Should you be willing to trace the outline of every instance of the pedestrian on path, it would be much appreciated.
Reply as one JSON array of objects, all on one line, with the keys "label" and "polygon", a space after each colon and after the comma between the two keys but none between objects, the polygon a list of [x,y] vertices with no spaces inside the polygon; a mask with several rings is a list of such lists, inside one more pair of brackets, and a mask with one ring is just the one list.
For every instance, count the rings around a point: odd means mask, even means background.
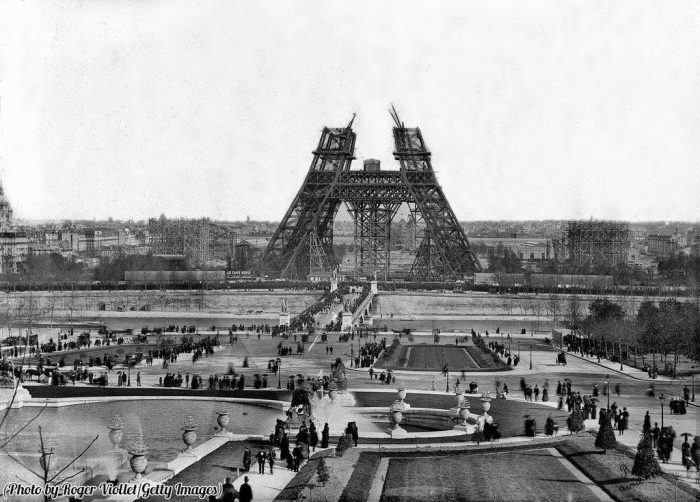
[{"label": "pedestrian on path", "polygon": [[657,422],[655,422],[654,427],[651,431],[652,438],[653,442],[653,448],[657,448],[658,438],[659,440],[660,434],[660,430]]},{"label": "pedestrian on path", "polygon": [[321,448],[327,448],[329,443],[329,428],[328,423],[325,423],[321,438]]},{"label": "pedestrian on path", "polygon": [[275,453],[274,448],[270,447],[267,453],[267,457],[269,465],[270,470],[270,474],[273,474],[273,470],[275,461]]},{"label": "pedestrian on path", "polygon": [[253,499],[253,494],[252,489],[248,483],[249,479],[247,475],[244,478],[244,484],[240,486],[239,494],[239,498],[238,496],[240,502],[251,502]]},{"label": "pedestrian on path", "polygon": [[262,450],[261,450],[256,454],[256,458],[258,463],[259,470],[259,474],[265,475],[265,465],[267,458],[267,454]]},{"label": "pedestrian on path", "polygon": [[251,463],[252,463],[252,454],[249,448],[249,447],[246,446],[244,451],[243,462],[243,468],[244,472],[249,472]]}]

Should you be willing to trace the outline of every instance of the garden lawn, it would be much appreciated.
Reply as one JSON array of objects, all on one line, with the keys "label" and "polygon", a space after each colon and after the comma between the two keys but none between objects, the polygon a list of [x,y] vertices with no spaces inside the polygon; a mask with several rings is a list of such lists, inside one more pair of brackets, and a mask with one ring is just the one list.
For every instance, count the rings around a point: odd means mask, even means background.
[{"label": "garden lawn", "polygon": [[589,488],[576,478],[560,461],[544,448],[532,450],[496,453],[467,454],[437,457],[409,458],[394,458],[390,460],[381,500],[385,502],[412,501],[440,501],[533,500],[543,501],[588,500],[595,498]]}]

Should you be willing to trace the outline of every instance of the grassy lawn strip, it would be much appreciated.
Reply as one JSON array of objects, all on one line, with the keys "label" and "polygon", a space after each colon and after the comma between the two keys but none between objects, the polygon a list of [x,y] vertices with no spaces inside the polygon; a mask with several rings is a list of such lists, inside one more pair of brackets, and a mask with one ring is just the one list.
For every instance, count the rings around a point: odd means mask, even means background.
[{"label": "grassy lawn strip", "polygon": [[[278,495],[275,499],[277,501],[298,500],[306,490],[308,494],[308,485],[311,480],[315,483],[315,479],[317,471],[318,462],[320,458],[325,458],[330,471],[333,471],[332,464],[335,458],[335,449],[329,449],[311,456],[311,458],[304,464],[296,475]],[[321,491],[324,489],[319,487]]]},{"label": "grassy lawn strip", "polygon": [[381,454],[364,452],[360,454],[357,464],[348,483],[342,493],[339,500],[341,502],[348,502],[367,501],[370,490],[381,460]]},{"label": "grassy lawn strip", "polygon": [[[562,442],[556,447],[567,459],[586,475],[593,480],[612,498],[621,502],[634,501],[646,501],[653,502],[667,499],[669,494],[675,491],[673,480],[668,476],[662,476],[644,481],[640,484],[634,483],[637,478],[631,475],[631,470],[634,460],[634,456],[629,448],[621,446],[603,453],[593,445],[593,437],[589,434],[583,434],[579,436],[573,436],[571,441]],[[698,500],[700,491],[695,491],[691,488],[679,482],[676,501],[689,501]],[[623,464],[628,469],[627,478],[622,469]]]},{"label": "grassy lawn strip", "polygon": [[[461,454],[441,456],[394,458],[390,460],[381,500],[385,502],[419,501],[504,500],[521,500],[558,501],[570,499],[577,500],[589,500],[592,494],[587,486],[579,481],[560,461],[543,447],[510,451],[483,452],[479,455]],[[497,483],[483,482],[495,473],[499,476]]]}]

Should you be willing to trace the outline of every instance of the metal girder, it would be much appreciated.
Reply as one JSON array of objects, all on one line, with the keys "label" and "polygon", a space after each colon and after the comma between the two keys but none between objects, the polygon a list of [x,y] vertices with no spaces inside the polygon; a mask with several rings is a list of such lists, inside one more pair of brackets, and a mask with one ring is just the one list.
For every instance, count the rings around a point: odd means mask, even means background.
[{"label": "metal girder", "polygon": [[290,279],[305,278],[309,262],[308,245],[310,230],[315,230],[330,257],[335,261],[332,251],[332,222],[340,205],[339,201],[329,200],[330,192],[340,173],[349,170],[354,156],[355,135],[351,127],[352,122],[345,128],[324,128],[306,178],[290,207],[269,242],[263,254],[258,268],[259,272]]},{"label": "metal girder", "polygon": [[[394,157],[399,161],[405,184],[410,188],[413,199],[426,224],[426,237],[431,238],[427,246],[421,245],[412,269],[412,275],[419,277],[431,277],[436,273],[445,278],[457,279],[481,270],[480,264],[474,255],[462,228],[436,179],[430,160],[430,154],[425,145],[419,128],[411,129],[403,127],[394,127],[395,148]],[[428,261],[424,257],[427,249],[435,256]],[[429,267],[439,264],[441,270],[433,272]]]},{"label": "metal girder", "polygon": [[[424,228],[423,238],[411,271],[411,276],[417,279],[457,279],[481,269],[457,220],[438,183],[430,161],[430,155],[419,128],[405,128],[394,112],[393,116],[397,125],[394,129],[395,157],[400,165],[399,171],[349,171],[354,154],[355,134],[351,129],[352,121],[344,128],[324,129],[309,170],[301,188],[267,246],[259,266],[260,272],[291,279],[305,277],[315,263],[336,268],[338,262],[333,249],[333,222],[342,201],[347,203],[356,223],[355,245],[357,270],[363,274],[379,273],[388,276],[390,261],[389,243],[391,222],[400,203],[408,203],[414,215]],[[312,244],[309,238],[313,231],[315,235]]]},{"label": "metal girder", "polygon": [[370,201],[348,202],[348,206],[355,223],[354,242],[355,270],[356,274],[369,275],[376,274],[386,280],[388,279],[391,261],[390,256],[391,223],[400,205],[396,204],[379,202],[380,198]]}]

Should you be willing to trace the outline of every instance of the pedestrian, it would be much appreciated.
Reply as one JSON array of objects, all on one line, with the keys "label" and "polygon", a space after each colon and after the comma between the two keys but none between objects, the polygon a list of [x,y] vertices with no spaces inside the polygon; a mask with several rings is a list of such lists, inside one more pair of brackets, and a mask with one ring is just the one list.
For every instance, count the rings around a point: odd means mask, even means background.
[{"label": "pedestrian", "polygon": [[310,425],[309,436],[309,444],[312,448],[313,453],[314,452],[319,440],[317,431],[314,423],[312,421]]},{"label": "pedestrian", "polygon": [[267,454],[267,457],[269,465],[270,470],[270,474],[273,474],[273,470],[275,461],[275,452],[273,447],[269,447]]},{"label": "pedestrian", "polygon": [[303,454],[302,455],[302,450],[299,443],[298,442],[292,452],[293,458],[293,468],[294,472],[298,472],[299,471],[299,467],[301,463]]},{"label": "pedestrian", "polygon": [[252,454],[248,446],[246,446],[244,451],[243,462],[243,468],[244,472],[249,472],[252,461]]},{"label": "pedestrian", "polygon": [[617,383],[615,386],[615,391],[617,396],[621,395],[620,394],[621,387],[620,383]]},{"label": "pedestrian", "polygon": [[644,418],[643,425],[643,433],[651,433],[651,425],[649,411],[647,410]]},{"label": "pedestrian", "polygon": [[321,448],[327,448],[329,443],[329,428],[328,423],[325,423],[322,433],[321,440]]},{"label": "pedestrian", "polygon": [[539,393],[540,395],[540,390],[537,384],[536,385],[533,392],[534,392],[535,401],[538,401]]},{"label": "pedestrian", "polygon": [[258,450],[260,451],[256,454],[256,458],[258,463],[259,470],[259,474],[265,475],[265,464],[267,459],[267,455],[265,451],[261,450]]},{"label": "pedestrian", "polygon": [[249,479],[247,475],[244,478],[244,484],[240,488],[238,497],[240,502],[252,502],[253,498],[253,494],[252,489],[248,483]]},{"label": "pedestrian", "polygon": [[210,501],[214,500],[218,500],[220,502],[234,502],[238,496],[238,493],[233,486],[232,481],[230,477],[226,477],[225,482],[222,486],[222,495],[220,499],[216,499],[215,497],[210,497]]},{"label": "pedestrian", "polygon": [[657,448],[658,438],[659,440],[660,434],[660,430],[657,422],[654,423],[654,428],[651,429],[651,433],[653,442],[653,448]]},{"label": "pedestrian", "polygon": [[136,377],[137,382],[137,386],[141,386],[141,377],[140,372],[137,372],[137,379]]},{"label": "pedestrian", "polygon": [[688,472],[693,463],[691,453],[691,447],[688,441],[688,436],[686,436],[684,442],[681,447],[682,459],[682,465],[686,467],[686,471]]},{"label": "pedestrian", "polygon": [[694,462],[697,472],[700,472],[700,436],[695,435],[693,445],[691,446],[690,453],[693,462]]}]

